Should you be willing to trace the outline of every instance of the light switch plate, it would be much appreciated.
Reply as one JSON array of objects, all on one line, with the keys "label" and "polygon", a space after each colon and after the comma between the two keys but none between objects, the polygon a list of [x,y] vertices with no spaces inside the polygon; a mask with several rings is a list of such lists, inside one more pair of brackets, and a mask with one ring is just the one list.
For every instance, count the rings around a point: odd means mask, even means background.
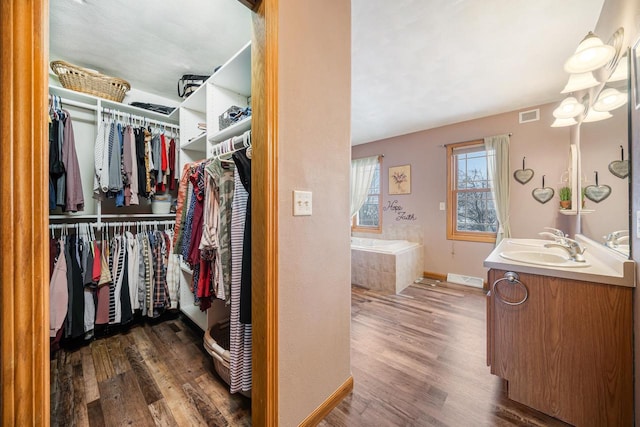
[{"label": "light switch plate", "polygon": [[303,191],[293,190],[293,216],[308,216],[312,215],[312,191]]},{"label": "light switch plate", "polygon": [[445,202],[440,202],[439,205],[439,209],[442,211],[446,210]]}]

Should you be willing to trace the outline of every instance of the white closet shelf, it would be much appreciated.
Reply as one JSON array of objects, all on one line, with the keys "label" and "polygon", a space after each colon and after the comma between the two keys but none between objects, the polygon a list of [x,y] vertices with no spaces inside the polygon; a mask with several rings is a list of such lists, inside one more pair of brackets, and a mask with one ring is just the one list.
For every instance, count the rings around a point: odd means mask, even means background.
[{"label": "white closet shelf", "polygon": [[120,111],[120,112],[133,114],[139,116],[144,116],[153,119],[175,124],[179,124],[176,112],[177,108],[169,115],[155,112],[145,109],[105,99],[60,87],[54,86],[49,86],[49,92],[54,95],[73,101],[80,103],[85,104],[89,107],[96,107],[100,106],[104,108],[108,108]]},{"label": "white closet shelf", "polygon": [[175,213],[165,214],[103,214],[99,215],[95,214],[59,214],[49,215],[49,220],[66,220],[71,219],[75,220],[82,219],[91,220],[100,218],[101,219],[119,219],[136,218],[147,219],[151,220],[158,219],[175,218],[176,214]]},{"label": "white closet shelf", "polygon": [[209,141],[213,143],[218,143],[226,140],[232,137],[240,135],[251,128],[251,123],[252,115],[243,119],[238,122],[233,124],[226,128],[221,131],[215,133],[208,138]]},{"label": "white closet shelf", "polygon": [[251,95],[251,42],[247,42],[237,53],[218,69],[209,80],[211,83],[245,96]]},{"label": "white closet shelf", "polygon": [[204,113],[206,110],[206,87],[207,83],[204,83],[199,87],[188,97],[181,103],[180,107],[185,108]]},{"label": "white closet shelf", "polygon": [[200,151],[204,151],[206,148],[206,132],[191,140],[181,144],[180,148],[183,150]]}]

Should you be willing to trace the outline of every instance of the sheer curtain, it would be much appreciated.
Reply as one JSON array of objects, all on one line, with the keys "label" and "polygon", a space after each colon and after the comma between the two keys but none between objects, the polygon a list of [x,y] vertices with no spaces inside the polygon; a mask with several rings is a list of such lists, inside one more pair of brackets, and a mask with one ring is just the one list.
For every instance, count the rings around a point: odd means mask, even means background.
[{"label": "sheer curtain", "polygon": [[351,199],[350,204],[351,218],[360,210],[366,199],[371,185],[376,167],[378,163],[378,156],[356,159],[351,160]]},{"label": "sheer curtain", "polygon": [[491,189],[495,207],[498,224],[496,239],[497,246],[503,238],[511,237],[509,217],[510,183],[509,152],[509,135],[499,135],[484,138],[485,149],[487,150],[489,179],[492,183]]}]

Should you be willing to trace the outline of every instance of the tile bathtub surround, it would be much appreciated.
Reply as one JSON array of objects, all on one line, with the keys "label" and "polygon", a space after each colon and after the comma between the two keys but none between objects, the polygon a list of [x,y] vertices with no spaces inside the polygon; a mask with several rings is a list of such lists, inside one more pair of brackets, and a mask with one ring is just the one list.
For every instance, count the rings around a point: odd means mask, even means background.
[{"label": "tile bathtub surround", "polygon": [[393,254],[386,254],[360,250],[351,250],[351,278],[352,284],[391,294],[399,293],[417,278],[422,276],[423,254],[423,246],[418,246]]}]

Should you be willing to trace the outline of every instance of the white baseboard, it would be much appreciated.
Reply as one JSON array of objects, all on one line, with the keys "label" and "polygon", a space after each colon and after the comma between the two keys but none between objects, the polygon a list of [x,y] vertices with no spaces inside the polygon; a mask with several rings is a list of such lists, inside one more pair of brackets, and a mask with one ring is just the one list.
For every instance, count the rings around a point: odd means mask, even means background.
[{"label": "white baseboard", "polygon": [[451,273],[447,273],[447,282],[468,286],[473,287],[480,288],[482,289],[484,285],[484,281],[482,278]]}]

